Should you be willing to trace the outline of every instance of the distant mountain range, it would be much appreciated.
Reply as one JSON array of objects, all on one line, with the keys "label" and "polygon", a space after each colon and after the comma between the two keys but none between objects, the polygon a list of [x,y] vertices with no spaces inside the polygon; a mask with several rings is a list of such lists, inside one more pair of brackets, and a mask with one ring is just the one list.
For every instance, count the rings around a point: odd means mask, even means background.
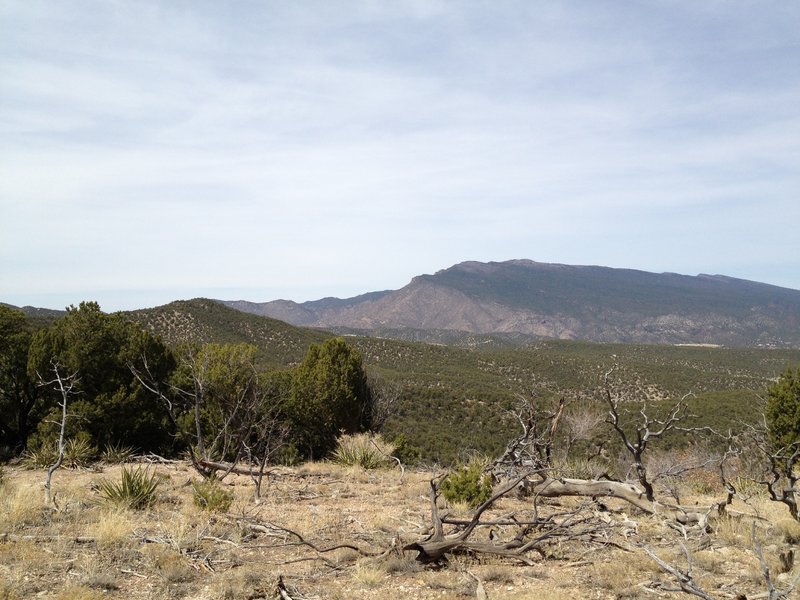
[{"label": "distant mountain range", "polygon": [[426,341],[439,341],[449,334],[497,334],[539,338],[574,339],[605,342],[688,344],[707,344],[733,346],[800,347],[800,291],[719,275],[688,276],[671,273],[656,274],[636,270],[540,263],[528,260],[514,260],[505,262],[464,262],[431,275],[419,275],[402,289],[374,292],[347,299],[329,298],[301,303],[285,300],[258,303],[245,301],[221,301],[228,306],[244,312],[278,319],[294,325]]}]

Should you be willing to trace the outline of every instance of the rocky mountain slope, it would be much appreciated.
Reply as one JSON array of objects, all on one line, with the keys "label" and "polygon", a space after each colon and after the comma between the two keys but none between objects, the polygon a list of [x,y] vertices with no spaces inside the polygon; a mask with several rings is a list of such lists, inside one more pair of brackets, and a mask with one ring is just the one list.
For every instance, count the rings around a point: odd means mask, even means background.
[{"label": "rocky mountain slope", "polygon": [[547,338],[636,343],[703,344],[780,347],[800,347],[800,291],[718,275],[689,276],[670,273],[657,274],[640,271],[593,266],[574,266],[517,260],[498,263],[464,262],[431,275],[420,275],[400,290],[375,292],[347,299],[328,298],[298,304],[287,300],[259,303],[226,300],[224,304],[245,312],[272,317],[297,325],[364,332],[379,331],[384,335],[412,330],[456,331],[480,334],[511,333]]}]

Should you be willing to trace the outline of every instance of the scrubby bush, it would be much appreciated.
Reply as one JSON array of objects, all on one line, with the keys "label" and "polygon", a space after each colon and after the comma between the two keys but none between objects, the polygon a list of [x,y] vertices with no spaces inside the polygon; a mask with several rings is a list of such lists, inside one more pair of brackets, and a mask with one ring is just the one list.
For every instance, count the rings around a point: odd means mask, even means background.
[{"label": "scrubby bush", "polygon": [[194,504],[204,510],[212,512],[227,512],[233,502],[234,496],[232,491],[223,489],[218,480],[211,478],[198,482],[192,482]]},{"label": "scrubby bush", "polygon": [[795,373],[790,369],[780,376],[777,382],[768,388],[768,399],[765,413],[768,429],[769,438],[776,450],[788,449],[795,444],[800,443],[800,367]]},{"label": "scrubby bush", "polygon": [[489,499],[492,494],[492,487],[491,476],[483,472],[487,461],[477,457],[473,457],[465,464],[460,465],[443,479],[440,485],[441,492],[445,499],[451,503],[464,502],[473,508],[478,507]]},{"label": "scrubby bush", "polygon": [[134,470],[123,467],[121,473],[121,478],[119,482],[115,482],[105,479],[99,483],[100,493],[105,501],[118,506],[133,509],[141,509],[149,506],[156,500],[156,494],[160,481],[157,474],[146,468],[138,467]]},{"label": "scrubby bush", "polygon": [[417,446],[412,444],[405,435],[401,433],[392,442],[395,447],[393,452],[393,456],[400,460],[402,464],[409,465],[415,465],[419,463],[421,459],[421,449]]},{"label": "scrubby bush", "polygon": [[395,449],[394,445],[385,441],[379,434],[362,433],[352,435],[346,434],[338,437],[337,445],[332,455],[332,460],[339,464],[351,466],[360,466],[366,469],[373,469],[388,466],[394,462],[391,456]]}]

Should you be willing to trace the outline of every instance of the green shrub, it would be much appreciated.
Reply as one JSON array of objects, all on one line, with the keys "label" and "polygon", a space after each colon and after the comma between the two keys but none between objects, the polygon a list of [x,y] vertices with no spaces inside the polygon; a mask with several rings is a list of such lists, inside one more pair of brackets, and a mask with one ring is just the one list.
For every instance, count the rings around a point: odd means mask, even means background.
[{"label": "green shrub", "polygon": [[458,466],[456,470],[447,475],[440,484],[440,491],[449,503],[464,502],[475,508],[487,501],[492,495],[491,475],[483,473],[487,461],[474,457],[467,464]]},{"label": "green shrub", "polygon": [[405,435],[405,434],[400,433],[393,441],[395,448],[393,456],[400,460],[402,464],[409,465],[415,465],[419,463],[421,459],[421,451],[419,447],[411,443]]},{"label": "green shrub", "polygon": [[234,496],[232,491],[223,489],[216,479],[211,478],[200,482],[192,482],[194,504],[204,510],[212,512],[227,512],[233,502]]},{"label": "green shrub", "polygon": [[109,503],[122,507],[133,509],[139,509],[147,507],[155,501],[157,489],[160,482],[157,474],[146,468],[138,467],[134,470],[123,467],[121,473],[121,478],[119,482],[115,482],[104,479],[99,484],[101,496]]},{"label": "green shrub", "polygon": [[339,436],[337,444],[332,456],[332,460],[339,464],[351,466],[360,466],[366,469],[374,469],[388,466],[394,463],[391,456],[395,449],[394,445],[382,439],[381,435],[368,433],[360,433],[352,435],[347,434]]},{"label": "green shrub", "polygon": [[134,453],[134,449],[129,446],[124,446],[121,444],[117,443],[115,444],[107,444],[104,449],[101,456],[103,461],[110,464],[121,464],[130,461]]}]

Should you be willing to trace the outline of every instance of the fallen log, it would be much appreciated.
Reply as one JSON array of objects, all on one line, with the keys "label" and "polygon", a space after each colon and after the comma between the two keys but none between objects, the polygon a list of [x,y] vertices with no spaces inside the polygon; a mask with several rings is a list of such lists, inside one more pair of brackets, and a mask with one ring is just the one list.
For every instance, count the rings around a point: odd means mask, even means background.
[{"label": "fallen log", "polygon": [[589,480],[545,477],[539,480],[524,480],[521,484],[525,493],[532,496],[548,498],[567,497],[616,498],[627,502],[633,506],[648,514],[665,516],[671,518],[684,525],[697,525],[706,528],[709,512],[702,513],[675,505],[648,500],[645,492],[631,483],[605,480]]}]

